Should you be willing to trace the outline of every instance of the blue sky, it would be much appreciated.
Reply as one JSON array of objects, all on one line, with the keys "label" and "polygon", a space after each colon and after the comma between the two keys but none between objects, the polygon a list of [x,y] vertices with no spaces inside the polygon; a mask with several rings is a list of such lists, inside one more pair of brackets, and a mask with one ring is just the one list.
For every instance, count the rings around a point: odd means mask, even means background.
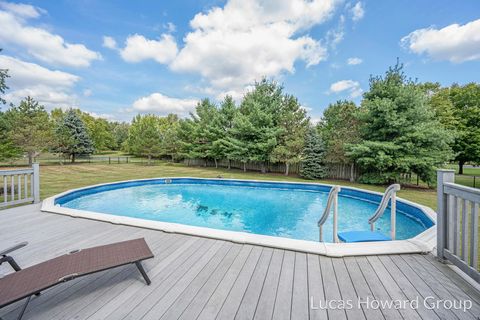
[{"label": "blue sky", "polygon": [[172,112],[185,116],[194,109],[195,102],[206,96],[218,102],[227,93],[238,99],[256,81],[266,76],[284,84],[285,91],[298,97],[313,119],[318,119],[325,107],[339,99],[352,99],[359,103],[363,91],[368,90],[368,76],[382,74],[399,56],[408,75],[421,81],[437,81],[444,85],[477,81],[480,67],[480,0],[451,1],[408,1],[272,0],[190,1],[117,1],[70,0],[64,1],[0,2],[0,68],[8,68],[11,75],[6,100],[16,103],[24,96],[31,95],[49,108],[75,106],[96,115],[119,120],[129,120],[138,112],[164,114]]}]

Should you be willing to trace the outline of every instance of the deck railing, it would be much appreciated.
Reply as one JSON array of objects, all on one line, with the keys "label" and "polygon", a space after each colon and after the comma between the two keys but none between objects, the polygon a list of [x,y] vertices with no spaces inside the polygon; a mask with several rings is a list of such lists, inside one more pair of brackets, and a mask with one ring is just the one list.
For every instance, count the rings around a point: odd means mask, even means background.
[{"label": "deck railing", "polygon": [[0,197],[3,201],[0,202],[0,207],[4,207],[27,203],[36,203],[40,202],[40,192],[39,169],[39,164],[35,163],[32,167],[27,169],[7,170],[0,170]]},{"label": "deck railing", "polygon": [[452,170],[437,170],[437,177],[437,254],[438,258],[442,260],[447,259],[476,281],[480,283],[480,277],[478,256],[479,242],[479,222],[480,190],[460,185],[454,183],[456,173]]}]

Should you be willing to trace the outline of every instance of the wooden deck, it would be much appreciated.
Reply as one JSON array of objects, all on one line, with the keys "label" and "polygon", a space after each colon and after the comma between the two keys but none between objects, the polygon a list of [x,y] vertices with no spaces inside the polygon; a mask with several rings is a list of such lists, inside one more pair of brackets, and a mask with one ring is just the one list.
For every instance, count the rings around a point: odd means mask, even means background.
[{"label": "wooden deck", "polygon": [[[153,283],[147,286],[134,266],[127,266],[83,277],[49,289],[33,299],[23,319],[284,319],[477,319],[480,314],[480,294],[447,266],[439,263],[430,255],[408,255],[332,258],[309,254],[202,238],[110,224],[40,212],[38,204],[0,211],[0,247],[23,241],[29,241],[29,245],[14,254],[20,266],[28,266],[71,250],[144,236],[155,255],[154,259],[145,261],[144,265]],[[433,303],[439,300],[473,301],[470,310],[440,308],[430,309],[422,303],[426,300]],[[410,301],[418,298],[418,308],[376,308],[375,301]],[[1,309],[0,316],[4,319],[15,319],[22,304],[18,303]],[[1,265],[0,275],[10,272],[8,265]],[[340,308],[343,301],[352,303],[352,307]],[[357,304],[359,300],[365,302],[368,298],[374,305]],[[325,305],[325,300],[330,302],[331,309],[318,308]]]}]

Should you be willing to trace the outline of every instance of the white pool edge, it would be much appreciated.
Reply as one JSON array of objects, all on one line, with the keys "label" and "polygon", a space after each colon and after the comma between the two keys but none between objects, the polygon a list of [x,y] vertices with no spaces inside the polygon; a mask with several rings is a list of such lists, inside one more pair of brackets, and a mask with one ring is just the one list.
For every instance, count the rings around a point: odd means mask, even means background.
[{"label": "white pool edge", "polygon": [[[136,181],[160,179],[172,179],[177,178],[203,180],[205,179],[227,181],[263,182],[293,184],[311,184],[331,187],[331,185],[325,184],[302,182],[291,182],[260,180],[249,180],[187,177],[163,177],[159,178],[138,179],[99,184],[86,187],[69,190],[43,200],[41,211],[69,216],[77,218],[82,218],[122,225],[158,230],[170,233],[176,233],[223,240],[244,244],[256,245],[335,257],[366,255],[419,253],[427,253],[432,251],[436,244],[436,230],[435,225],[411,239],[380,242],[346,243],[324,243],[263,235],[201,227],[122,216],[93,212],[62,207],[54,205],[56,199],[72,192],[100,186]],[[418,208],[436,223],[436,213],[430,208],[398,197],[399,201]],[[341,188],[381,195],[381,193],[353,187],[345,187]]]}]

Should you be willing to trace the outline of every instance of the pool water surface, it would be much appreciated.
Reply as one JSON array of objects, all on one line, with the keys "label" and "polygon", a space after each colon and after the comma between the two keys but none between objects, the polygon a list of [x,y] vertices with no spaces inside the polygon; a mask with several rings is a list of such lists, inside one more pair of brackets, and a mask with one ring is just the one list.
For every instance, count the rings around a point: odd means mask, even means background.
[{"label": "pool water surface", "polygon": [[[166,222],[218,229],[305,240],[318,241],[319,232],[317,222],[325,208],[329,189],[325,187],[313,190],[309,187],[302,188],[301,185],[294,188],[287,184],[280,184],[273,187],[269,184],[257,183],[217,183],[213,181],[201,183],[186,180],[181,183],[162,183],[150,182],[131,184],[113,184],[109,187],[95,188],[81,192],[75,192],[57,199],[56,204],[67,208]],[[340,193],[338,204],[339,208],[339,219],[338,228],[339,232],[354,230],[369,230],[368,218],[372,215],[378,206],[378,202],[367,198],[363,199]],[[407,239],[416,236],[431,226],[412,214],[403,212],[400,205],[397,210],[397,239]],[[389,236],[390,224],[390,212],[389,208],[375,226],[379,231]],[[332,241],[332,214],[323,227],[325,241]]]}]

